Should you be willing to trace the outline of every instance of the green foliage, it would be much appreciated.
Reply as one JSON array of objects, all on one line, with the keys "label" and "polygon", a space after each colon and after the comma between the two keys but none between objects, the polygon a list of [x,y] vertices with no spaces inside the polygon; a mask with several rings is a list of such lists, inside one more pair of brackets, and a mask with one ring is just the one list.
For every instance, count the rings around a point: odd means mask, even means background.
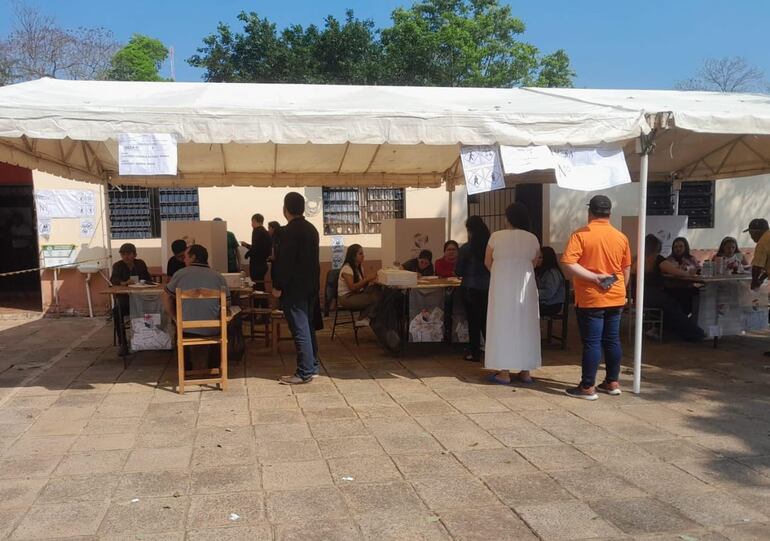
[{"label": "green foliage", "polygon": [[113,56],[109,67],[104,78],[111,80],[132,81],[162,81],[167,80],[160,76],[159,72],[162,64],[168,56],[168,49],[157,39],[139,34],[134,34],[126,45]]},{"label": "green foliage", "polygon": [[359,20],[350,10],[342,23],[332,16],[325,18],[323,27],[292,25],[279,32],[274,24],[254,13],[241,12],[238,18],[243,24],[243,32],[233,32],[228,25],[220,23],[215,33],[204,38],[202,47],[188,61],[191,65],[205,69],[204,78],[208,81],[262,82],[486,87],[539,86],[571,86],[574,74],[567,55],[562,49],[544,57],[535,46],[517,39],[525,30],[524,22],[512,15],[510,6],[499,5],[499,0],[420,0],[408,9],[400,8],[392,12],[392,25],[378,31],[371,20]]}]

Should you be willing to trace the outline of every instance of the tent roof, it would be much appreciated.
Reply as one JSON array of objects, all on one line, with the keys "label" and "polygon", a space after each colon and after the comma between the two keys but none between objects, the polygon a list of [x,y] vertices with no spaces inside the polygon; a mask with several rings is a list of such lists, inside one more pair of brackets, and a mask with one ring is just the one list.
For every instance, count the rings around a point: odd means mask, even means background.
[{"label": "tent roof", "polygon": [[[0,88],[0,160],[75,179],[156,186],[165,185],[294,185],[298,186],[369,185],[436,186],[458,159],[460,144],[555,145],[588,145],[633,139],[649,129],[641,111],[610,105],[601,105],[518,89],[199,83],[75,81],[43,79]],[[179,174],[175,177],[118,177],[116,140],[119,133],[175,133],[179,142]]]}]

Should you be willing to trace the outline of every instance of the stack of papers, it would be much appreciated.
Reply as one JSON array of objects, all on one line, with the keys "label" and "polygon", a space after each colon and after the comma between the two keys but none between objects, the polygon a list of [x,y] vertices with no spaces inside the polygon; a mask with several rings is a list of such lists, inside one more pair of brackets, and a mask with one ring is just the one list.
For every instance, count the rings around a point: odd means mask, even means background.
[{"label": "stack of papers", "polygon": [[378,282],[384,285],[396,287],[411,287],[417,285],[417,273],[398,269],[380,269],[377,274]]}]

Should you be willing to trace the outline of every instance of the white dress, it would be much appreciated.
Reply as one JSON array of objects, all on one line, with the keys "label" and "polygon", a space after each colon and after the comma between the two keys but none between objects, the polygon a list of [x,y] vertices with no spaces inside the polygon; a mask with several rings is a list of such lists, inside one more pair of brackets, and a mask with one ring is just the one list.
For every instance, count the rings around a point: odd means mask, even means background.
[{"label": "white dress", "polygon": [[510,371],[533,370],[541,367],[541,347],[538,294],[532,263],[539,251],[539,242],[534,235],[525,230],[500,230],[491,235],[488,245],[493,250],[485,348],[485,368]]}]

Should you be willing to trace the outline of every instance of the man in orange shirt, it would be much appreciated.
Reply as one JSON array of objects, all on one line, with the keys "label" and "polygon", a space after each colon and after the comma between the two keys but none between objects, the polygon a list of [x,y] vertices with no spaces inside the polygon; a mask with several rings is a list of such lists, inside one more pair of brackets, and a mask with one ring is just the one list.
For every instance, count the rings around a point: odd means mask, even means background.
[{"label": "man in orange shirt", "polygon": [[[572,233],[561,260],[565,271],[572,278],[576,301],[576,311],[583,347],[581,383],[577,386],[566,390],[567,395],[588,400],[597,400],[596,389],[614,396],[622,394],[618,380],[622,354],[620,342],[620,325],[622,309],[626,302],[626,288],[629,278],[632,259],[627,237],[610,224],[611,202],[607,196],[597,195],[590,200],[588,207],[588,224]],[[595,380],[603,351],[606,369],[606,380],[597,386]]]}]

